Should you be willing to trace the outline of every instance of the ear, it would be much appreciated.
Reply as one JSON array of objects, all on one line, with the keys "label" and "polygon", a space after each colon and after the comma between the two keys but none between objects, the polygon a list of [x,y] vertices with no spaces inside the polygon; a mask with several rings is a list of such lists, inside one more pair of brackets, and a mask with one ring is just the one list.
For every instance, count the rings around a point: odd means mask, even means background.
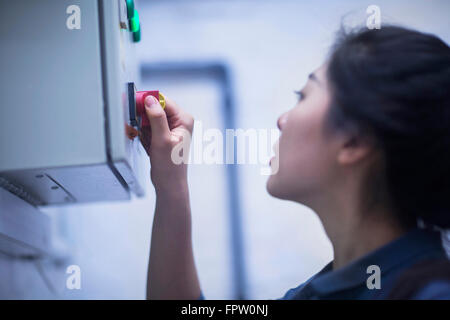
[{"label": "ear", "polygon": [[338,163],[344,165],[349,165],[354,164],[364,159],[371,153],[373,148],[368,142],[354,136],[349,138],[344,142],[342,146],[338,152],[337,159]]}]

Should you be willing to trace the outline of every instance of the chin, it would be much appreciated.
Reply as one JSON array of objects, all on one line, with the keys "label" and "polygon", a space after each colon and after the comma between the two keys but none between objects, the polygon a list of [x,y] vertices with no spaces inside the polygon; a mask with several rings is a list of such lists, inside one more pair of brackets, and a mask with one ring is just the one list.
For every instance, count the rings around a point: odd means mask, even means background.
[{"label": "chin", "polygon": [[284,199],[284,198],[282,195],[282,189],[278,182],[276,177],[275,175],[271,175],[268,179],[266,185],[266,189],[268,193],[272,196],[277,198]]},{"label": "chin", "polygon": [[273,184],[274,185],[273,181],[274,179],[273,174],[272,176],[271,174],[267,180],[266,185],[266,189],[269,194],[273,196],[274,196],[273,190],[274,192],[274,188]]},{"label": "chin", "polygon": [[268,179],[266,185],[266,189],[269,194],[274,197],[282,200],[295,201],[297,201],[294,199],[297,199],[296,194],[291,191],[293,190],[287,187],[289,186],[285,184],[287,183],[283,183],[279,180],[279,176],[275,175],[271,175]]}]

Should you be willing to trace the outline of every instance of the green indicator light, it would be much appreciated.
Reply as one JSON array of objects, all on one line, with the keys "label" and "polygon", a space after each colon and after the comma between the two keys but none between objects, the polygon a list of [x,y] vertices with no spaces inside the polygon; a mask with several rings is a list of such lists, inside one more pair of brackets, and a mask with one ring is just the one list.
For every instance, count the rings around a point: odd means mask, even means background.
[{"label": "green indicator light", "polygon": [[133,32],[133,41],[135,42],[139,42],[141,39],[141,30],[140,25],[138,29],[136,32]]},{"label": "green indicator light", "polygon": [[133,18],[135,9],[134,8],[134,0],[126,0],[127,10],[127,15],[128,19],[129,19]]},{"label": "green indicator light", "polygon": [[130,26],[130,30],[131,32],[135,32],[138,31],[139,27],[139,16],[137,11],[135,9],[134,11],[134,15],[129,21]]}]

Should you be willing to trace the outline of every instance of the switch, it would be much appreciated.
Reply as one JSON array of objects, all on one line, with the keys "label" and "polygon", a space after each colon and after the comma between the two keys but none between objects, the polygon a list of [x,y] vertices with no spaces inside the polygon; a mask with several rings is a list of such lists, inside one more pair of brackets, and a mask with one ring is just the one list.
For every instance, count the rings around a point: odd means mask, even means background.
[{"label": "switch", "polygon": [[133,18],[135,10],[134,7],[134,0],[126,0],[127,11],[127,15],[128,19],[129,19]]},{"label": "switch", "polygon": [[129,113],[130,125],[137,128],[138,126],[137,116],[136,111],[136,101],[135,96],[136,90],[135,86],[133,82],[129,82],[128,85],[128,95],[129,109]]},{"label": "switch", "polygon": [[141,125],[142,127],[147,126],[150,124],[145,112],[145,98],[150,95],[151,95],[157,99],[158,99],[163,109],[165,108],[165,99],[163,95],[158,91],[137,91],[135,101],[136,99],[136,109],[137,115],[141,117]]},{"label": "switch", "polygon": [[134,10],[134,14],[132,18],[129,19],[130,29],[131,32],[136,32],[140,29],[139,16],[137,10]]},{"label": "switch", "polygon": [[133,42],[139,42],[141,39],[141,35],[140,24],[139,27],[137,31],[133,32]]},{"label": "switch", "polygon": [[140,127],[149,126],[149,122],[145,112],[145,98],[149,95],[151,95],[158,99],[163,109],[165,108],[165,98],[163,94],[157,90],[153,91],[136,91],[135,85],[133,82],[129,82],[128,85],[129,114],[130,116],[130,125],[134,127],[139,127],[138,117],[140,117]]}]

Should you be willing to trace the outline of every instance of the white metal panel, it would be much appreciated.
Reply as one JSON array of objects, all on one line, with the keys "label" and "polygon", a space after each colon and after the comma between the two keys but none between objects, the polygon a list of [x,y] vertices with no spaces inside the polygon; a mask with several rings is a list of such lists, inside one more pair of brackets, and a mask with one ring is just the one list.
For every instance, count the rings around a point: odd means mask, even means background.
[{"label": "white metal panel", "polygon": [[148,159],[137,138],[133,140],[128,139],[125,134],[125,124],[129,123],[129,107],[127,82],[138,82],[137,62],[135,58],[135,44],[132,39],[132,34],[128,28],[126,9],[126,2],[118,0],[100,0],[101,31],[103,72],[105,100],[106,106],[106,114],[108,122],[107,129],[110,158],[114,166],[120,173],[131,190],[141,197],[144,193],[142,186],[144,185],[143,162]]},{"label": "white metal panel", "polygon": [[132,141],[126,137],[124,127],[128,120],[128,100],[126,83],[138,75],[133,52],[134,44],[128,29],[125,1],[85,0],[77,1],[81,15],[80,29],[67,29],[66,22],[70,15],[66,10],[74,2],[58,0],[29,1],[19,0],[0,4],[0,28],[2,45],[0,49],[0,106],[0,175],[35,196],[39,205],[94,201],[124,200],[130,198],[129,189],[139,195],[143,195],[142,169],[145,158],[138,140]]},{"label": "white metal panel", "polygon": [[14,256],[33,255],[41,255],[47,253],[51,250],[50,235],[50,221],[49,217],[34,207],[4,189],[0,188],[0,251]]},{"label": "white metal panel", "polygon": [[106,154],[100,56],[98,10],[96,1],[88,0],[76,1],[81,10],[81,29],[69,30],[66,25],[67,14],[66,9],[74,1],[48,0],[34,1],[16,0],[14,1],[2,1],[0,7],[0,29],[1,35],[0,58],[0,122],[0,171],[88,164],[106,162]]}]

